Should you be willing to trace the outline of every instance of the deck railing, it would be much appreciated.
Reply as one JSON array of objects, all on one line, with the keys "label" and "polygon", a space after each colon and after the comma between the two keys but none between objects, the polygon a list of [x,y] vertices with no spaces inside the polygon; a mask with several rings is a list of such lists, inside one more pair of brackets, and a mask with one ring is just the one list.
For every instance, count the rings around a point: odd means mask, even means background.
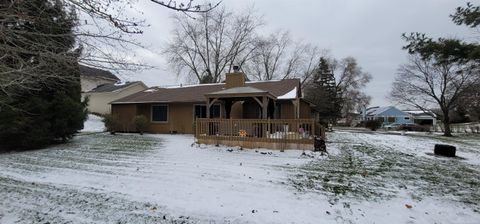
[{"label": "deck railing", "polygon": [[215,119],[201,118],[196,120],[195,135],[198,139],[209,139],[235,141],[266,142],[290,143],[309,144],[313,144],[315,134],[323,136],[321,127],[315,124],[314,119]]}]

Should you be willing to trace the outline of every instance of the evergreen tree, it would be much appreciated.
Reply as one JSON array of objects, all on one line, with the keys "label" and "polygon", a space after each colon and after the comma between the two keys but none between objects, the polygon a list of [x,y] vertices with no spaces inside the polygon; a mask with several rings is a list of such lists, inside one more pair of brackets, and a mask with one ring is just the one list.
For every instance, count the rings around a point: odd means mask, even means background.
[{"label": "evergreen tree", "polygon": [[[48,145],[56,141],[64,141],[72,137],[75,132],[83,127],[83,123],[86,117],[86,102],[81,102],[80,74],[78,60],[80,52],[75,50],[75,38],[73,31],[77,21],[76,14],[67,11],[61,1],[35,0],[27,1],[5,1],[8,3],[2,3],[3,15],[8,15],[0,25],[2,30],[7,30],[1,40],[12,48],[2,49],[1,55],[9,55],[0,61],[3,74],[9,74],[11,80],[16,81],[24,79],[29,81],[24,83],[24,88],[18,88],[19,84],[5,87],[11,89],[0,92],[0,97],[5,100],[6,104],[1,106],[0,115],[0,149],[11,149],[15,150],[36,148]],[[42,78],[34,79],[28,79],[36,75]]]},{"label": "evergreen tree", "polygon": [[340,116],[340,100],[341,98],[337,96],[337,91],[335,78],[333,73],[327,60],[322,57],[316,70],[312,81],[307,87],[305,92],[306,98],[316,104],[316,110],[319,112],[321,121],[323,123],[335,123],[336,119]]}]

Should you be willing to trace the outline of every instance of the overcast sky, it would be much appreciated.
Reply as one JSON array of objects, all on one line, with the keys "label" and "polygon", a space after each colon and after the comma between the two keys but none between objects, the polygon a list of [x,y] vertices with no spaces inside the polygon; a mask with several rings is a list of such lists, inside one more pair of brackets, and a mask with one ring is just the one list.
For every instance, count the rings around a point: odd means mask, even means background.
[{"label": "overcast sky", "polygon": [[[454,25],[449,17],[454,11],[456,7],[465,5],[467,1],[451,0],[306,0],[223,0],[222,4],[229,8],[240,11],[245,8],[253,6],[259,14],[263,16],[266,24],[262,29],[267,32],[272,32],[279,29],[289,30],[293,39],[300,40],[314,44],[323,49],[329,49],[334,57],[341,58],[352,56],[356,58],[363,70],[370,73],[373,78],[365,90],[372,98],[371,106],[386,106],[391,104],[387,98],[394,76],[399,65],[406,62],[407,56],[406,52],[400,48],[405,44],[401,38],[401,34],[405,32],[423,32],[432,37],[455,37],[467,40],[471,40],[476,37],[472,30]],[[121,76],[129,80],[142,80],[149,86],[179,84],[182,80],[176,78],[175,73],[169,70],[163,57],[159,52],[168,41],[174,25],[169,18],[172,11],[145,0],[141,0],[139,10],[144,12],[144,17],[150,25],[142,36],[137,36],[138,40],[148,45],[148,49],[137,52],[139,58],[148,63],[157,66],[157,69],[145,71],[135,74]]]}]

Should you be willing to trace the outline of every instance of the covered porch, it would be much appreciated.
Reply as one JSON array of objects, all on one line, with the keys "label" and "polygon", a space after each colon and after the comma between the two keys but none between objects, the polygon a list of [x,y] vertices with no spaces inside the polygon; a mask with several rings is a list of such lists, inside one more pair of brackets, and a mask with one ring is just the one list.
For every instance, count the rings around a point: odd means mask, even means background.
[{"label": "covered porch", "polygon": [[[202,144],[218,144],[248,148],[256,148],[287,149],[291,148],[300,149],[313,149],[314,141],[316,136],[324,137],[324,133],[321,126],[315,124],[315,120],[310,118],[310,105],[306,105],[308,112],[301,116],[301,99],[297,97],[291,98],[279,98],[266,91],[251,87],[242,86],[240,87],[235,87],[211,93],[205,95],[206,99],[207,118],[200,118],[195,120],[195,135],[198,142]],[[223,112],[220,117],[214,118],[210,118],[210,111],[213,105],[220,105]]]},{"label": "covered porch", "polygon": [[298,98],[285,99],[276,97],[267,91],[262,90],[252,87],[245,87],[235,87],[211,93],[205,95],[206,99],[206,110],[207,118],[211,118],[210,115],[211,115],[210,111],[213,105],[221,105],[223,113],[222,112],[219,118],[229,119],[231,118],[238,119],[296,119],[300,118],[300,99]]}]

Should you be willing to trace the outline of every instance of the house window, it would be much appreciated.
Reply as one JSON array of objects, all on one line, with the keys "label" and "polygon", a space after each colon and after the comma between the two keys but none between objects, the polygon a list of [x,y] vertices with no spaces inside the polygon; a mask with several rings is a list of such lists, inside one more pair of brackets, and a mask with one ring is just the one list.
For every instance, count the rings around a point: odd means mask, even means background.
[{"label": "house window", "polygon": [[206,118],[206,106],[204,105],[195,105],[194,108],[194,117],[197,118]]},{"label": "house window", "polygon": [[152,122],[167,122],[168,120],[168,105],[152,105],[151,110],[152,114],[151,118]]},{"label": "house window", "polygon": [[[206,115],[206,105],[195,105],[194,108],[194,117],[197,118],[204,118],[208,117]],[[220,105],[216,104],[210,107],[210,118],[220,118]]]},{"label": "house window", "polygon": [[391,123],[395,122],[396,121],[395,117],[388,117],[388,122]]},{"label": "house window", "polygon": [[404,120],[410,120],[410,117],[404,117]]}]

